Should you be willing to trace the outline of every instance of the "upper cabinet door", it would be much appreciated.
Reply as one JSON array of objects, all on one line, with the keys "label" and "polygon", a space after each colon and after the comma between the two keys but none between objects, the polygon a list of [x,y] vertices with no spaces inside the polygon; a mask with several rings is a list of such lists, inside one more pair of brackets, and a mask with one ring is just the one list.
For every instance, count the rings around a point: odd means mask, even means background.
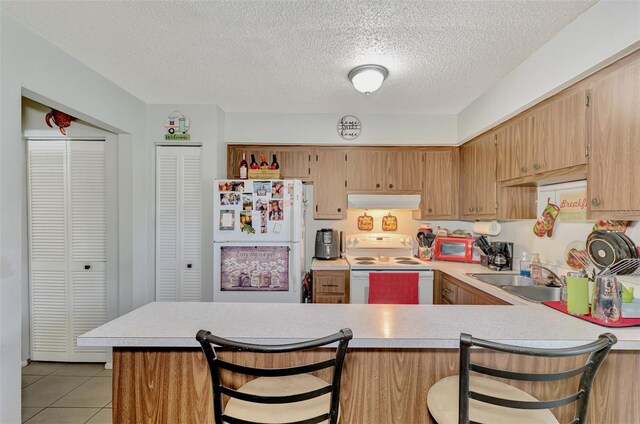
[{"label": "upper cabinet door", "polygon": [[372,191],[385,189],[387,164],[386,153],[382,151],[378,150],[353,149],[347,151],[348,158],[347,165],[347,188],[350,190],[363,190]]},{"label": "upper cabinet door", "polygon": [[534,118],[532,114],[527,114],[500,128],[496,133],[498,161],[497,168],[497,181],[503,181],[526,176],[532,174],[534,171],[531,165],[533,152],[533,148],[532,144],[533,140]]},{"label": "upper cabinet door", "polygon": [[346,154],[343,150],[337,149],[335,150],[326,148],[317,150],[313,188],[314,192],[314,219],[342,219],[346,217],[347,205],[346,187],[347,175],[347,169]]},{"label": "upper cabinet door", "polygon": [[476,143],[467,143],[461,147],[460,154],[460,213],[464,216],[471,216],[475,215],[476,201],[475,178],[475,167]]},{"label": "upper cabinet door", "polygon": [[535,173],[546,172],[579,165],[586,164],[586,129],[587,97],[586,89],[572,91],[535,110],[533,114],[535,120],[533,161],[530,165]]},{"label": "upper cabinet door", "polygon": [[640,60],[636,59],[594,81],[592,89],[592,152],[589,163],[588,174],[589,208],[591,212],[610,211],[626,212],[626,216],[640,216],[640,191],[636,185],[640,178]]},{"label": "upper cabinet door", "polygon": [[386,156],[387,166],[387,178],[385,182],[385,189],[395,191],[413,191],[417,192],[422,190],[423,174],[424,165],[422,152],[412,150],[406,151],[389,151],[382,153]]},{"label": "upper cabinet door", "polygon": [[496,154],[495,133],[491,133],[481,137],[476,144],[475,157],[475,161],[474,188],[476,197],[475,212],[476,216],[488,217],[495,216],[496,212],[496,167],[497,163]]},{"label": "upper cabinet door", "polygon": [[424,153],[425,157],[424,164],[424,190],[422,196],[422,213],[424,217],[440,217],[451,218],[455,217],[455,211],[458,188],[457,179],[457,164],[458,158],[457,149],[451,148],[452,149],[428,151]]},{"label": "upper cabinet door", "polygon": [[271,164],[273,154],[277,155],[277,160],[284,179],[298,179],[304,181],[310,180],[311,169],[310,165],[311,155],[311,148],[292,147],[290,148],[275,148],[270,151],[270,155],[266,160]]}]

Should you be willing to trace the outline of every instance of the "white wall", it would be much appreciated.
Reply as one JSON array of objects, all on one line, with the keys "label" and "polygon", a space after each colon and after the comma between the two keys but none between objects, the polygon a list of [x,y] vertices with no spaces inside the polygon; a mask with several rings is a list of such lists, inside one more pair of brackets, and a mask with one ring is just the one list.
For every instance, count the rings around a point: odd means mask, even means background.
[{"label": "white wall", "polygon": [[578,80],[640,46],[640,2],[636,0],[601,0],[581,15],[520,65],[458,114],[458,140],[465,141],[499,123],[504,121],[537,102],[552,95]]},{"label": "white wall", "polygon": [[[384,145],[390,144],[397,145],[451,145],[457,143],[457,119],[455,115],[365,115],[351,111],[341,114],[280,114],[226,113],[225,143],[245,142],[250,143],[276,143],[303,144],[310,143],[319,144],[326,143],[330,144],[359,145],[365,144]],[[362,121],[362,132],[356,140],[346,141],[337,134],[338,119],[347,114],[356,115]]]},{"label": "white wall", "polygon": [[[149,162],[147,178],[148,183],[147,198],[147,205],[153,212],[153,223],[155,221],[155,147],[157,142],[164,142],[165,129],[164,124],[167,117],[174,111],[178,110],[190,119],[189,133],[191,137],[190,142],[202,143],[202,274],[202,300],[211,302],[213,294],[213,270],[212,266],[213,250],[213,181],[219,174],[222,178],[226,172],[226,149],[221,137],[224,127],[224,113],[217,105],[190,105],[168,104],[147,105],[147,151],[146,156]],[[155,280],[155,258],[153,253],[148,256],[148,269]],[[155,252],[155,231],[150,231],[148,239],[148,246],[149,252]],[[155,299],[155,290],[150,290],[148,295]],[[177,146],[181,142],[172,142]]]},{"label": "white wall", "polygon": [[120,313],[125,312],[146,302],[142,288],[148,283],[145,264],[147,253],[145,244],[148,220],[146,206],[142,194],[146,189],[146,171],[140,149],[144,144],[146,109],[142,102],[3,13],[0,19],[1,88],[0,141],[0,261],[1,265],[0,307],[0,423],[20,422],[21,404],[20,385],[22,290],[27,278],[27,232],[25,152],[21,127],[21,101],[23,95],[71,114],[94,125],[119,134],[119,228],[119,279]]}]

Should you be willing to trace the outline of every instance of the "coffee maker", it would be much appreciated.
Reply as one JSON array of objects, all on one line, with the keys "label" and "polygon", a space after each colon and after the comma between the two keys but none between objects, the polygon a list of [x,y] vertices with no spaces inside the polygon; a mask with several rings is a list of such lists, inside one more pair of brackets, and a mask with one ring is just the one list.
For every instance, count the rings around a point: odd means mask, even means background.
[{"label": "coffee maker", "polygon": [[513,256],[513,242],[505,242],[497,241],[490,243],[493,251],[491,255],[488,256],[487,263],[488,268],[497,271],[512,270]]}]

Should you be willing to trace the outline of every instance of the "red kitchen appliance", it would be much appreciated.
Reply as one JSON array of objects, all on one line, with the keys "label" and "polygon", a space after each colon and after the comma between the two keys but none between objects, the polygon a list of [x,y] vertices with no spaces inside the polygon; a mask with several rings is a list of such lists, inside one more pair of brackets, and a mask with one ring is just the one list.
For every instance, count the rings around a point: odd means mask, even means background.
[{"label": "red kitchen appliance", "polygon": [[476,243],[474,238],[446,237],[436,237],[434,243],[433,257],[437,260],[452,261],[474,263],[480,263],[480,254],[477,249],[474,248]]}]

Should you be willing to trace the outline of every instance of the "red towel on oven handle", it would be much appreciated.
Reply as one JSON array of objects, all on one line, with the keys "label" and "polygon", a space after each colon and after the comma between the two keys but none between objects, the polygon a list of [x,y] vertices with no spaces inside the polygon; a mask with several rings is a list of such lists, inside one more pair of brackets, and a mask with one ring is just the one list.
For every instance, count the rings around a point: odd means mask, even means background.
[{"label": "red towel on oven handle", "polygon": [[419,304],[419,299],[418,290],[419,274],[412,272],[391,273],[389,272],[371,272],[369,275],[369,292],[368,303],[373,304]]}]

